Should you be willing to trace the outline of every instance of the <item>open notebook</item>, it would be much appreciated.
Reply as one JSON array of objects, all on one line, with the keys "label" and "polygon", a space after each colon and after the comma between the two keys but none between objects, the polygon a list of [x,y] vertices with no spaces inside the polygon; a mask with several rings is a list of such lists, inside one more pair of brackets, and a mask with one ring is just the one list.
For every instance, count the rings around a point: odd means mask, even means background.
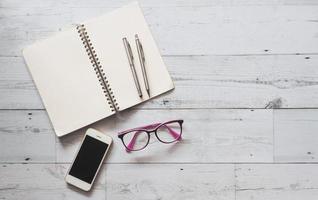
[{"label": "open notebook", "polygon": [[[32,76],[44,103],[57,136],[62,136],[109,116],[119,111],[126,109],[175,88],[172,81],[141,11],[137,3],[133,3],[103,16],[85,22],[69,30],[62,32],[51,38],[36,43],[24,49],[23,54]],[[127,38],[131,45],[137,74],[143,94],[142,99],[138,95],[123,43],[122,37]],[[146,67],[150,89],[150,96],[147,95],[135,43],[135,34],[138,34],[142,43],[146,60]]]}]

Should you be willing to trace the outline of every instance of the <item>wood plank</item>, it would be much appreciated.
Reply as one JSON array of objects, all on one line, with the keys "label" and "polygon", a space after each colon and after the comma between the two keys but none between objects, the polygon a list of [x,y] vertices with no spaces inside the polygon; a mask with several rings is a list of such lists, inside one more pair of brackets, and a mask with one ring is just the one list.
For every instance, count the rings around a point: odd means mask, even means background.
[{"label": "wood plank", "polygon": [[[142,7],[165,7],[169,6],[182,7],[189,7],[218,6],[248,6],[255,5],[261,6],[290,5],[318,5],[317,0],[266,0],[242,0],[238,1],[226,0],[221,1],[217,0],[196,0],[195,2],[186,0],[161,0],[160,2],[156,0],[138,0]],[[42,1],[40,0],[29,0],[28,3],[24,1],[16,0],[3,0],[2,3],[7,8],[12,8],[28,7],[26,8],[35,7],[49,7],[54,5],[61,7],[61,6],[70,7],[80,8],[85,7],[96,7],[94,8],[103,7],[120,7],[127,4],[131,2],[130,0],[110,0],[106,1],[94,0],[89,1],[81,0],[57,1],[51,0]]]},{"label": "wood plank", "polygon": [[[87,194],[66,185],[63,178],[69,165],[57,164],[2,164],[0,172],[0,197],[8,199],[36,199],[40,198],[57,199],[61,198],[70,199],[76,198],[81,199],[93,198],[96,199],[105,199],[105,187],[106,189],[106,199],[160,199],[192,199],[196,198],[203,199],[223,199],[232,200],[249,199],[271,199],[275,200],[287,199],[294,200],[304,198],[310,200],[316,199],[318,188],[318,176],[317,164],[237,164],[234,171],[234,164],[167,164],[163,165],[153,164],[109,164],[103,167],[102,174],[100,174],[99,179],[92,192]],[[34,181],[34,177],[37,177],[37,181]]]},{"label": "wood plank", "polygon": [[[163,165],[153,164],[109,164],[103,167],[102,174],[100,174],[99,179],[92,192],[87,194],[66,185],[63,178],[69,165],[61,164],[2,164],[0,172],[0,197],[8,199],[36,199],[40,198],[57,199],[61,198],[70,199],[85,199],[89,198],[100,199],[105,199],[105,190],[106,189],[106,199],[159,199],[192,199],[196,198],[205,199],[225,199],[229,200],[252,199],[271,199],[275,200],[287,199],[294,200],[304,198],[310,200],[316,199],[318,188],[318,176],[317,164],[237,164],[234,172],[234,164],[167,164]],[[37,176],[37,182],[33,179]]]},{"label": "wood plank", "polygon": [[2,164],[0,167],[0,195],[1,199],[25,199],[29,200],[34,199],[90,199],[105,199],[105,166],[99,175],[91,192],[87,193],[68,185],[63,180],[69,166],[64,164]]},{"label": "wood plank", "polygon": [[317,162],[318,160],[317,153],[318,155],[318,134],[317,136],[318,128],[318,110],[311,110],[274,110],[274,127],[275,137],[274,141],[275,147],[275,162]]},{"label": "wood plank", "polygon": [[[211,109],[205,110],[200,109],[198,110],[133,110],[122,113],[121,116],[110,119],[106,125],[104,120],[92,126],[105,133],[110,134],[113,138],[113,147],[111,153],[108,158],[107,162],[112,163],[192,163],[233,162],[273,162],[273,157],[272,110],[225,110],[219,109],[215,110]],[[121,141],[115,134],[119,131],[148,124],[174,119],[180,119],[184,119],[183,134],[183,139],[179,143],[167,145],[158,142],[156,138],[152,138],[148,147],[142,151],[130,153],[126,153]],[[57,139],[56,150],[57,162],[70,162],[73,158],[85,130],[81,130],[76,133]]]},{"label": "wood plank", "polygon": [[[124,112],[121,116],[103,120],[91,126],[103,132],[111,135],[114,139],[114,144],[108,162],[113,163],[133,163],[148,162],[152,163],[165,162],[237,162],[273,162],[272,129],[272,110],[266,110],[202,110],[198,110],[133,110]],[[32,112],[35,119],[29,127],[28,122],[28,115],[26,111],[0,111],[1,116],[10,116],[1,118],[0,125],[0,129],[3,130],[0,134],[1,142],[0,149],[1,151],[0,162],[71,162],[75,154],[85,130],[83,129],[62,138],[56,138],[56,148],[54,145],[55,137],[50,124],[44,111],[40,111]],[[159,121],[163,121],[176,118],[181,118],[185,120],[184,127],[183,140],[179,143],[172,145],[164,145],[155,140],[151,142],[148,148],[143,151],[130,154],[126,153],[120,140],[116,137],[116,133],[121,130],[145,124]],[[56,150],[56,160],[54,158]]]},{"label": "wood plank", "polygon": [[22,57],[0,57],[0,109],[43,109],[44,107],[41,100],[37,90],[35,86],[31,76],[24,61]]},{"label": "wood plank", "polygon": [[55,137],[51,128],[49,121],[45,112],[41,111],[0,111],[0,160],[3,162],[55,162]]},{"label": "wood plank", "polygon": [[140,200],[157,199],[167,200],[174,199],[178,200],[203,199],[210,199],[231,200],[235,200],[234,181],[234,165],[182,165],[178,164],[160,165],[153,164],[151,165],[134,165],[128,164],[130,165],[107,165],[106,186],[106,199],[116,199],[120,200],[129,199],[136,199]]},{"label": "wood plank", "polygon": [[73,199],[80,200],[90,199],[99,200],[105,200],[105,191],[103,190],[95,190],[87,194],[79,190],[73,191],[70,189],[43,189],[39,188],[34,190],[9,190],[7,191],[4,187],[5,191],[0,191],[0,198],[4,199],[17,200],[22,200],[20,199],[27,200],[42,199],[59,200],[63,199],[68,200],[66,199],[73,200]]},{"label": "wood plank", "polygon": [[[215,110],[211,109],[205,110],[168,110],[164,111],[152,110],[133,110],[123,113],[122,119],[109,118],[101,121],[91,126],[114,136],[117,151],[113,150],[114,158],[110,162],[142,162],[146,161],[153,162],[168,162],[172,161],[185,162],[215,162],[246,161],[256,162],[271,161],[272,145],[271,130],[272,126],[271,122],[272,118],[270,110],[256,110],[251,115],[249,110]],[[1,162],[55,162],[54,133],[44,111],[6,111],[2,110],[0,114]],[[318,128],[316,124],[317,110],[299,109],[301,110],[274,110],[275,132],[275,162],[316,162],[317,147],[315,134]],[[122,145],[118,143],[115,133],[120,130],[148,123],[173,118],[184,118],[189,127],[184,139],[184,144],[176,145],[176,153],[183,152],[182,156],[165,158],[164,155],[170,153],[170,148],[153,143],[147,151],[134,154],[125,154]],[[83,130],[57,140],[57,156],[59,161],[70,162],[79,144],[80,139],[83,134]],[[143,158],[143,154],[159,154],[150,158]],[[206,142],[204,135],[213,134]],[[251,152],[255,157],[248,157]],[[203,149],[202,144],[208,149]],[[197,126],[202,127],[197,130]],[[199,133],[200,137],[196,138]]]},{"label": "wood plank", "polygon": [[[136,107],[141,109],[158,108],[266,108],[297,108],[301,107],[305,108],[318,107],[318,71],[317,67],[318,59],[318,55],[281,55],[277,56],[168,56],[163,58],[166,63],[176,86],[174,91]],[[2,57],[0,60],[0,109],[43,109],[42,103],[22,58]]]},{"label": "wood plank", "polygon": [[[318,39],[317,35],[318,5],[287,5],[250,5],[246,4],[241,6],[211,6],[204,3],[190,4],[200,6],[192,6],[184,1],[175,5],[169,3],[158,6],[147,4],[143,6],[144,14],[162,54],[167,55],[202,55],[255,54],[318,53]],[[7,2],[2,3],[0,10],[2,14],[1,22],[2,26],[2,32],[0,56],[21,56],[21,50],[26,46],[33,43],[37,40],[45,38],[59,32],[62,28],[108,12],[114,9],[116,3],[96,3],[92,5],[89,1],[78,7],[76,1],[56,3],[50,0],[44,7],[31,5],[19,7]]]},{"label": "wood plank", "polygon": [[300,199],[313,200],[317,199],[318,191],[318,164],[265,164],[263,165],[259,164],[249,165],[251,164],[243,165],[239,164],[236,168],[236,199],[239,200],[253,199],[262,200],[269,200],[267,199],[276,200],[298,200]]},{"label": "wood plank", "polygon": [[[99,175],[99,179],[92,192],[88,193],[81,192],[72,187],[68,187],[63,179],[68,166],[59,164],[26,164],[24,165],[11,164],[0,166],[0,196],[5,199],[19,199],[23,196],[23,199],[38,199],[42,198],[49,199],[86,199],[90,198],[97,199],[105,199],[105,187],[107,199],[160,199],[158,197],[163,200],[168,199],[192,199],[196,197],[209,199],[213,198],[230,200],[234,200],[234,165],[180,165],[176,164],[162,165],[158,172],[158,165],[124,165],[120,164],[103,166],[102,174]],[[37,180],[33,179],[37,176]]]}]

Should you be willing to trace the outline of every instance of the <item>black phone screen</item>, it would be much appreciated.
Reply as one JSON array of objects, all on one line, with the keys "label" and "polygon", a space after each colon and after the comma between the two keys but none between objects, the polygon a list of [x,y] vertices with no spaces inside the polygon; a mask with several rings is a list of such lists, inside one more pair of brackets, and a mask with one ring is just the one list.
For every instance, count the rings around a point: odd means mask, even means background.
[{"label": "black phone screen", "polygon": [[90,184],[93,180],[96,173],[105,153],[107,150],[108,146],[109,145],[96,139],[90,136],[86,135],[81,147],[75,160],[70,170],[69,174],[81,180]]}]

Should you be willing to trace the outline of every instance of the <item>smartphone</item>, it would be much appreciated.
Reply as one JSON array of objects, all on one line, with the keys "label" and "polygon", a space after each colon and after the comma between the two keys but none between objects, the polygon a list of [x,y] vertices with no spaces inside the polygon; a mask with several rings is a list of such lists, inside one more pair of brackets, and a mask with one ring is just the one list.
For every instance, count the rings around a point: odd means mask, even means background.
[{"label": "smartphone", "polygon": [[112,142],[112,138],[94,129],[89,128],[85,135],[81,145],[73,162],[65,178],[66,182],[79,188],[85,191],[89,191],[91,188],[100,168],[107,153],[110,147]]}]

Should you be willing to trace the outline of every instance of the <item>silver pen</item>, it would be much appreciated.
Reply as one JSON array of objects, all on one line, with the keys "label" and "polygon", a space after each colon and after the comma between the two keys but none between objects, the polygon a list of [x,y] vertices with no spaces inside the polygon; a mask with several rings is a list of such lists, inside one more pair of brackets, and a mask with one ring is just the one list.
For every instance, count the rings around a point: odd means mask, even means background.
[{"label": "silver pen", "polygon": [[142,97],[142,93],[139,82],[136,71],[134,64],[134,60],[133,56],[129,42],[128,43],[126,36],[125,38],[124,36],[123,41],[125,48],[127,56],[132,73],[134,80],[138,93],[138,94],[140,98]]},{"label": "silver pen", "polygon": [[138,52],[140,63],[143,75],[143,77],[147,93],[148,93],[148,96],[150,96],[150,91],[148,79],[145,66],[145,58],[143,48],[141,43],[137,34],[135,34],[135,40]]}]

